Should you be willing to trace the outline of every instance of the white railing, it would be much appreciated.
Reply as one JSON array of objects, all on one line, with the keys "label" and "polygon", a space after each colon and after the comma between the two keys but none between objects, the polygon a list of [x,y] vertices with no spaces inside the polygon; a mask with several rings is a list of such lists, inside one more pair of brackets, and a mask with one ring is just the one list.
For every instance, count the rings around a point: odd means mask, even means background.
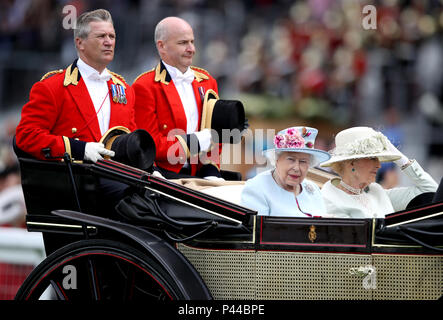
[{"label": "white railing", "polygon": [[40,263],[45,257],[45,253],[42,234],[37,232],[29,232],[25,229],[19,228],[12,228],[0,227],[0,262],[5,263],[36,265]]},{"label": "white railing", "polygon": [[45,258],[45,253],[42,234],[35,232],[29,232],[25,229],[19,228],[14,228],[0,227],[0,300],[8,300],[13,299],[18,289],[27,276],[32,270],[36,266]]}]

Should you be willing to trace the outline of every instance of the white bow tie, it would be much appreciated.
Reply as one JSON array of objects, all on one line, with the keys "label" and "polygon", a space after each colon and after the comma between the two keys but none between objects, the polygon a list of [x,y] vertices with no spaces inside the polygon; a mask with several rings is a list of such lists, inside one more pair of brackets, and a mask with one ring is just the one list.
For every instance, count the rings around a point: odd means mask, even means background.
[{"label": "white bow tie", "polygon": [[174,82],[177,83],[185,82],[191,84],[194,79],[194,73],[190,70],[189,70],[184,73],[185,74],[179,73],[178,72],[174,79]]},{"label": "white bow tie", "polygon": [[100,75],[97,73],[91,73],[93,74],[89,75],[89,79],[99,81],[103,81],[107,82],[111,77],[111,75],[109,74],[104,74]]}]

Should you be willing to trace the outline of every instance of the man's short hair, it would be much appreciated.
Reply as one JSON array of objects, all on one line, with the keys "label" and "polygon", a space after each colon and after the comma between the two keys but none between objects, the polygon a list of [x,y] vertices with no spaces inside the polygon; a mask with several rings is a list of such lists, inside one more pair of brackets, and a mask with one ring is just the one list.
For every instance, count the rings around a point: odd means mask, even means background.
[{"label": "man's short hair", "polygon": [[158,22],[155,28],[154,33],[154,40],[156,44],[158,40],[166,41],[169,35],[169,28],[167,23],[166,22],[167,20],[172,18],[180,20],[190,26],[190,24],[185,20],[179,17],[170,16],[165,18]]},{"label": "man's short hair", "polygon": [[90,22],[96,21],[97,22],[103,21],[113,23],[112,17],[108,10],[102,9],[98,9],[93,11],[85,12],[78,17],[76,21],[76,27],[74,30],[74,42],[77,37],[82,39],[86,39],[90,32]]},{"label": "man's short hair", "polygon": [[163,21],[162,19],[156,26],[154,32],[154,40],[156,44],[158,40],[166,40],[167,34],[167,27]]}]

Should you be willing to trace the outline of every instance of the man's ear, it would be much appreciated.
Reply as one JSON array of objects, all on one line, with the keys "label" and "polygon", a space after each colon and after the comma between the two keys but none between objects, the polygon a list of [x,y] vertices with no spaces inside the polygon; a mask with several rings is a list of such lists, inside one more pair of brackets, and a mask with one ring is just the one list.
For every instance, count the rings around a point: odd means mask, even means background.
[{"label": "man's ear", "polygon": [[157,50],[159,51],[159,52],[164,50],[164,41],[160,40],[159,39],[156,43]]},{"label": "man's ear", "polygon": [[82,44],[83,40],[81,38],[77,37],[75,39],[75,45],[77,50],[79,51],[82,46]]}]

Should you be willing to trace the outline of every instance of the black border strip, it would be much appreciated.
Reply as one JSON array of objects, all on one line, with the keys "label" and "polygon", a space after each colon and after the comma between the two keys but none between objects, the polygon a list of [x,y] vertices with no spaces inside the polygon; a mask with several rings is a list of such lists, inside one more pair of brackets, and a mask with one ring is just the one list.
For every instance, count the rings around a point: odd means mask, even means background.
[{"label": "black border strip", "polygon": [[392,213],[385,216],[385,226],[390,227],[401,224],[407,223],[418,220],[426,219],[439,214],[443,214],[443,202],[433,204],[424,206],[412,209],[408,209]]}]

